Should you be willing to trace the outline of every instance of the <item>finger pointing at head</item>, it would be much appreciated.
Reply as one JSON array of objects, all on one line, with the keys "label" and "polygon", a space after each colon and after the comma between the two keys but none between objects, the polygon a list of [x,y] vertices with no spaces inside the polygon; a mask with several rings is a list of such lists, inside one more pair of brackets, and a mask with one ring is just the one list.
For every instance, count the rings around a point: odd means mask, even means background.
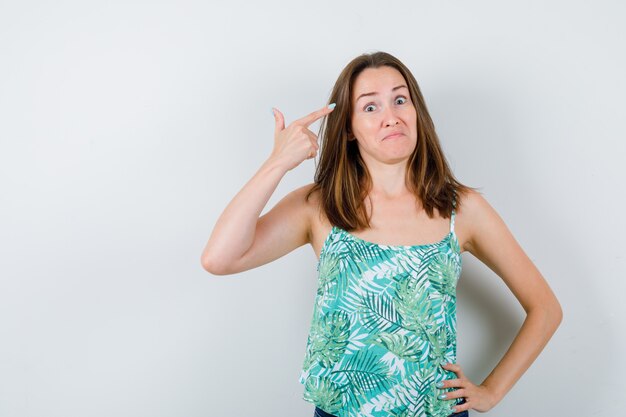
[{"label": "finger pointing at head", "polygon": [[297,120],[298,123],[303,125],[307,127],[314,122],[324,116],[330,113],[335,107],[335,103],[331,104],[311,113],[303,118]]}]

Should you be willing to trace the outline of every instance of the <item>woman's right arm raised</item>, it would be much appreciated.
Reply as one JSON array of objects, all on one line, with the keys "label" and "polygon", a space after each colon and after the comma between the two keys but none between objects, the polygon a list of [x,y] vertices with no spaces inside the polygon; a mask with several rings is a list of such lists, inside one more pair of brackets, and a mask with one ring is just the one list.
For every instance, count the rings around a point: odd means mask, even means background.
[{"label": "woman's right arm raised", "polygon": [[325,107],[293,122],[285,129],[283,114],[274,109],[275,123],[274,148],[270,156],[255,174],[234,197],[221,214],[201,255],[201,262],[204,269],[215,275],[224,275],[237,273],[260,266],[276,259],[307,243],[309,239],[309,217],[304,199],[305,192],[308,187],[302,187],[290,193],[281,200],[269,211],[259,218],[260,214],[284,175],[303,161],[314,157],[319,149],[316,135],[308,129],[309,125],[331,112],[333,108]]}]

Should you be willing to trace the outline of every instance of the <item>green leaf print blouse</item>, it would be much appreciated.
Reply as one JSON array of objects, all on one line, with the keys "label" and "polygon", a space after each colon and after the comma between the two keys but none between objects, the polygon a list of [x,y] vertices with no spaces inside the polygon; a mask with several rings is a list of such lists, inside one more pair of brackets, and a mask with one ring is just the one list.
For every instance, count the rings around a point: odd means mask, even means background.
[{"label": "green leaf print blouse", "polygon": [[443,369],[439,364],[443,361],[456,363],[456,287],[461,271],[461,258],[458,240],[454,230],[454,210],[450,219],[450,232],[439,242],[430,244],[394,246],[372,243],[357,237],[340,228],[333,226],[322,247],[318,264],[318,286],[300,381],[304,386],[303,399],[314,404],[328,413],[343,417],[443,417],[452,414],[451,407],[463,399],[440,400],[437,395],[457,388],[436,388],[436,382],[457,377],[454,372]]}]

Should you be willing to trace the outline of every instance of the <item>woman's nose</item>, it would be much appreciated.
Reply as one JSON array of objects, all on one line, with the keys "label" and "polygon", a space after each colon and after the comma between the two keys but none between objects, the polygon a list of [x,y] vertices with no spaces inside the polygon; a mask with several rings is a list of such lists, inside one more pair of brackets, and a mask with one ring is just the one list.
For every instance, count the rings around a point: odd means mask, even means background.
[{"label": "woman's nose", "polygon": [[398,125],[399,120],[393,112],[393,111],[388,114],[385,114],[385,122],[386,126],[395,126],[397,123]]},{"label": "woman's nose", "polygon": [[394,126],[398,124],[398,120],[394,118],[392,119],[387,119],[386,124],[388,126]]},{"label": "woman's nose", "polygon": [[385,123],[386,126],[393,126],[397,124],[398,124],[399,118],[396,116],[395,111],[392,107],[387,107],[383,112],[383,119]]}]

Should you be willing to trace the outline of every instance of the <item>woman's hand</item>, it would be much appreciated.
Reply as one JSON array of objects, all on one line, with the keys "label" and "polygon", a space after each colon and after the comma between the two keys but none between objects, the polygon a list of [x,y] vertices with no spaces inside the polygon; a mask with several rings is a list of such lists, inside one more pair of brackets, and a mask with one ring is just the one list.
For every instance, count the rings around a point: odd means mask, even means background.
[{"label": "woman's hand", "polygon": [[293,122],[285,129],[284,117],[280,111],[276,109],[273,110],[275,122],[274,148],[270,157],[278,159],[290,170],[297,166],[306,159],[314,158],[319,148],[316,135],[308,129],[309,125],[332,111],[334,108],[325,107],[315,111],[304,117]]},{"label": "woman's hand", "polygon": [[458,379],[452,379],[444,380],[441,389],[453,387],[457,389],[446,393],[445,400],[451,400],[461,397],[465,397],[465,402],[454,406],[455,408],[453,412],[459,412],[471,409],[481,412],[485,412],[494,407],[497,402],[494,395],[488,387],[481,385],[476,385],[467,378],[458,364],[449,363],[441,366],[445,369],[453,372],[457,375]]}]

